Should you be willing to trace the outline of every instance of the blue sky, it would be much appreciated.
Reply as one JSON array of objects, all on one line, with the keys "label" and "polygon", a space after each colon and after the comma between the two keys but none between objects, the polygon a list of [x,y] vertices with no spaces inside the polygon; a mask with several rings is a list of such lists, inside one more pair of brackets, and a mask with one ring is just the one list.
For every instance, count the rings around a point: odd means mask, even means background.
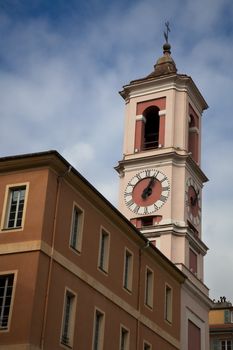
[{"label": "blue sky", "polygon": [[233,100],[232,96],[233,78],[233,4],[231,0],[153,0],[115,1],[99,0],[85,1],[49,0],[45,1],[33,0],[5,0],[0,2],[0,109],[1,127],[0,156],[56,149],[64,156],[102,193],[116,206],[118,195],[118,178],[113,168],[122,157],[124,110],[124,102],[118,93],[122,86],[131,80],[145,76],[151,72],[154,64],[162,52],[164,22],[168,20],[171,27],[170,40],[173,55],[179,73],[190,74],[211,107],[203,115],[203,125],[202,168],[210,180],[203,190],[203,239],[210,249],[205,261],[205,282],[211,290],[210,296],[217,298],[222,294],[233,301],[233,257],[232,253],[233,237],[233,188],[232,184],[233,174],[232,156],[233,148]]}]

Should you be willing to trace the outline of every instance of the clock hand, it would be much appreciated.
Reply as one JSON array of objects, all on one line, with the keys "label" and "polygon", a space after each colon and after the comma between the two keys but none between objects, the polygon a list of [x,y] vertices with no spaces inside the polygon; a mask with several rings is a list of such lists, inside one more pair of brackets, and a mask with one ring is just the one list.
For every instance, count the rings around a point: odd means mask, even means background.
[{"label": "clock hand", "polygon": [[147,186],[143,191],[141,196],[144,200],[145,199],[149,196],[150,196],[152,192],[152,188],[154,185],[156,178],[154,177],[153,176],[150,180],[149,184]]}]

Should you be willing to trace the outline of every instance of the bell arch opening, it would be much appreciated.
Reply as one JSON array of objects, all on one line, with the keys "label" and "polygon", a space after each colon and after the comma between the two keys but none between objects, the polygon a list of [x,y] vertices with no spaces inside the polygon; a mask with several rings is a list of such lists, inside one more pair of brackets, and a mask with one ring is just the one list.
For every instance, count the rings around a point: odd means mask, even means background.
[{"label": "bell arch opening", "polygon": [[159,133],[160,125],[159,108],[155,106],[150,106],[144,111],[143,115],[145,119],[144,136],[144,143],[143,148],[146,149],[158,148],[159,146]]}]

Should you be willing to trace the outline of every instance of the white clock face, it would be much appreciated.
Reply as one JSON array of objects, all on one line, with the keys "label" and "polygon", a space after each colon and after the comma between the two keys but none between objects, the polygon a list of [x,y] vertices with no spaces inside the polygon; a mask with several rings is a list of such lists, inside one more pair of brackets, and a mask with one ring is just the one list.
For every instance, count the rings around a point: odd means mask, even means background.
[{"label": "white clock face", "polygon": [[136,174],[129,182],[125,190],[124,196],[126,205],[130,210],[136,214],[141,215],[147,215],[157,211],[162,207],[167,200],[169,196],[170,188],[169,182],[167,176],[162,172],[155,169],[146,169]]},{"label": "white clock face", "polygon": [[192,223],[197,226],[200,222],[201,216],[201,205],[200,190],[192,178],[188,178],[186,185],[185,199],[186,203],[188,216]]}]

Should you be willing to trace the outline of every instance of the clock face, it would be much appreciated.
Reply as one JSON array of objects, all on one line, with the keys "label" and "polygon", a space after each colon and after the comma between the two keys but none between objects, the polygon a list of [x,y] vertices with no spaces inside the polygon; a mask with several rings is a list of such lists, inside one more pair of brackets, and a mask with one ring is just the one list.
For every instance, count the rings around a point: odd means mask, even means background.
[{"label": "clock face", "polygon": [[192,178],[188,178],[187,182],[186,183],[186,192],[185,197],[189,219],[196,225],[200,224],[201,212],[201,206],[200,191],[198,187]]},{"label": "clock face", "polygon": [[147,170],[144,170],[136,174],[129,182],[125,190],[124,196],[126,205],[130,210],[136,214],[143,215],[151,214],[161,208],[168,198],[170,190],[170,187],[168,179],[164,173],[155,169],[151,169]]}]

